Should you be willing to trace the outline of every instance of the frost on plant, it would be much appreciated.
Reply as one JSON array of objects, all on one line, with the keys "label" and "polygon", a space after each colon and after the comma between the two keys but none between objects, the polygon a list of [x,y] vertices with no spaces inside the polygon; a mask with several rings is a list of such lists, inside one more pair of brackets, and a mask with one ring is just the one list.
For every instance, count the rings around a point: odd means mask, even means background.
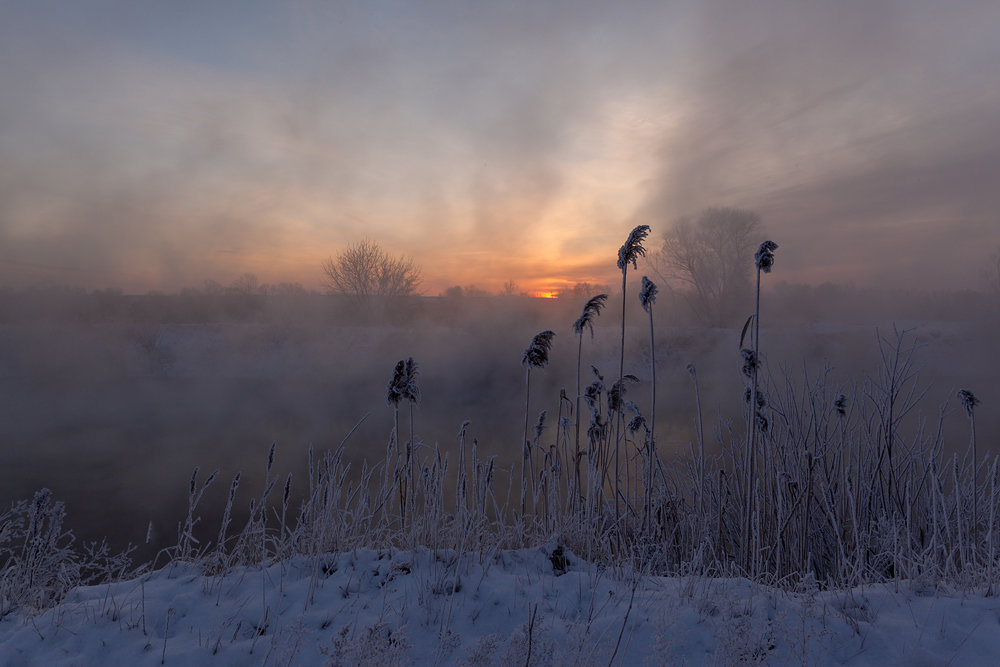
[{"label": "frost on plant", "polygon": [[529,346],[524,350],[522,358],[522,365],[532,368],[540,368],[546,366],[548,362],[550,350],[555,333],[550,330],[546,330],[535,335],[532,340]]},{"label": "frost on plant", "polygon": [[321,652],[331,659],[333,665],[351,665],[371,667],[385,667],[410,664],[407,653],[411,647],[405,626],[394,629],[383,622],[361,629],[357,636],[351,636],[351,626],[346,626],[331,641],[331,647],[322,647]]},{"label": "frost on plant", "polygon": [[406,359],[397,362],[392,378],[387,386],[386,395],[387,405],[397,405],[402,400],[406,400],[412,403],[419,401],[419,389],[416,383],[416,378],[420,369],[411,356]]},{"label": "frost on plant", "polygon": [[642,244],[650,232],[650,227],[647,225],[638,225],[630,233],[625,243],[621,247],[619,251],[617,265],[620,270],[624,271],[629,264],[633,264],[633,268],[637,268],[637,259],[646,255],[646,250]]},{"label": "frost on plant", "polygon": [[606,294],[598,294],[587,301],[579,318],[573,323],[573,332],[581,336],[586,328],[590,330],[592,337],[594,333],[593,324],[593,320],[598,316],[605,305],[608,295]]},{"label": "frost on plant", "polygon": [[656,284],[649,280],[647,276],[643,276],[639,296],[640,302],[644,310],[648,313],[651,307],[655,302],[658,291]]},{"label": "frost on plant", "polygon": [[756,354],[753,349],[743,348],[741,351],[741,355],[743,362],[742,367],[742,371],[745,376],[752,379],[754,377],[754,373],[758,366],[758,362]]},{"label": "frost on plant", "polygon": [[770,273],[774,263],[774,251],[779,247],[776,243],[770,240],[762,242],[755,255],[755,261],[757,269],[765,273]]}]

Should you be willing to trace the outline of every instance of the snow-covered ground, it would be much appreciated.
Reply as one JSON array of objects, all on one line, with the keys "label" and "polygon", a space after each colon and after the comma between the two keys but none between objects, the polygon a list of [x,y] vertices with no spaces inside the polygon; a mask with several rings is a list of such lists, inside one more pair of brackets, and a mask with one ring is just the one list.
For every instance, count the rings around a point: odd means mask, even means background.
[{"label": "snow-covered ground", "polygon": [[831,665],[994,665],[1000,662],[1000,599],[982,591],[960,591],[917,582],[868,586],[847,591],[820,591],[806,585],[793,592],[758,586],[746,580],[642,576],[590,565],[570,552],[554,552],[554,542],[547,547],[456,556],[456,552],[362,550],[292,560],[262,569],[240,569],[221,576],[206,576],[198,566],[175,564],[127,582],[76,589],[58,606],[32,617],[16,610],[0,620],[0,663],[7,665],[424,665],[526,665],[545,665],[743,664],[748,663]]}]

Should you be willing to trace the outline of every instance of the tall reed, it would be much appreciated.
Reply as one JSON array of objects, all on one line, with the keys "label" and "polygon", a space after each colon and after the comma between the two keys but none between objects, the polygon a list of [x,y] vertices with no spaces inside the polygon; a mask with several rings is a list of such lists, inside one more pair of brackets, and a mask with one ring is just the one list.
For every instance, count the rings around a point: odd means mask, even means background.
[{"label": "tall reed", "polygon": [[979,522],[978,517],[978,461],[976,441],[975,416],[975,408],[981,402],[972,392],[966,389],[961,389],[958,393],[958,397],[966,413],[970,423],[970,448],[972,456],[972,500],[973,504],[972,515],[972,541],[974,545],[978,545]]},{"label": "tall reed", "polygon": [[406,400],[409,407],[409,439],[406,444],[405,460],[402,473],[403,477],[399,489],[399,500],[401,519],[405,525],[407,514],[407,507],[412,506],[415,482],[414,477],[414,433],[413,412],[414,406],[419,399],[420,394],[416,379],[420,369],[412,357],[397,362],[392,377],[387,386],[386,393],[386,401],[393,409],[394,425],[393,432],[394,452],[397,459],[401,456],[398,433],[399,429],[398,410],[400,401]]},{"label": "tall reed", "polygon": [[[624,385],[624,359],[625,349],[626,299],[627,275],[629,263],[637,270],[637,262],[640,257],[644,257],[646,253],[643,243],[650,232],[650,227],[646,225],[637,225],[629,234],[625,242],[619,249],[617,265],[622,274],[622,309],[619,375],[618,386],[623,389]],[[615,517],[616,523],[621,522],[621,510],[619,502],[622,484],[620,462],[620,444],[624,422],[624,415],[620,410],[616,416],[615,449]]]},{"label": "tall reed", "polygon": [[751,544],[754,539],[754,520],[755,510],[754,499],[757,492],[755,467],[759,432],[766,427],[766,418],[758,405],[759,390],[760,344],[759,338],[760,326],[760,301],[761,273],[771,273],[774,262],[774,252],[779,246],[771,240],[765,240],[759,247],[755,255],[756,276],[755,307],[752,317],[753,325],[752,350],[742,349],[745,373],[749,373],[750,387],[747,423],[746,465],[746,486],[745,490],[746,508],[743,536],[745,555],[744,568],[749,571],[753,566]]},{"label": "tall reed", "polygon": [[584,306],[581,314],[573,324],[573,330],[578,338],[578,350],[576,372],[575,423],[575,445],[573,459],[575,478],[575,487],[570,506],[575,509],[577,497],[581,488],[580,463],[582,455],[580,447],[580,428],[581,418],[580,403],[582,396],[581,378],[582,360],[582,345],[584,332],[589,329],[593,339],[594,333],[593,322],[607,303],[608,294],[601,293],[590,298]]},{"label": "tall reed", "polygon": [[535,335],[529,345],[522,354],[522,364],[525,368],[525,412],[524,429],[522,443],[520,510],[520,517],[525,517],[525,499],[527,484],[527,479],[525,473],[525,466],[528,465],[532,482],[532,496],[534,497],[534,487],[535,483],[532,450],[532,445],[528,438],[528,427],[530,396],[530,376],[532,368],[544,368],[548,363],[550,350],[555,333],[549,329]]},{"label": "tall reed", "polygon": [[651,380],[650,417],[649,421],[648,438],[646,443],[647,457],[647,465],[644,483],[644,523],[646,532],[649,533],[651,520],[654,465],[656,454],[655,436],[656,432],[656,358],[652,306],[655,302],[658,288],[647,276],[643,276],[639,297],[640,304],[649,317],[650,376]]}]

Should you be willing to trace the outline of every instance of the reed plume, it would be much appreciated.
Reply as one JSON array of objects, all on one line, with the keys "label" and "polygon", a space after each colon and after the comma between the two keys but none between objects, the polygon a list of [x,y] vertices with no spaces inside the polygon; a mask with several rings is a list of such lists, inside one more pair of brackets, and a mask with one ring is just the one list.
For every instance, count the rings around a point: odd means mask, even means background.
[{"label": "reed plume", "polygon": [[981,402],[970,390],[962,389],[958,391],[957,395],[962,405],[970,419],[974,418],[974,409]]},{"label": "reed plume", "polygon": [[600,313],[606,304],[608,295],[603,293],[590,298],[585,305],[580,316],[573,324],[573,332],[581,336],[585,330],[589,329],[593,338],[594,333],[593,326],[593,321]]},{"label": "reed plume", "polygon": [[647,313],[651,313],[651,307],[655,302],[658,291],[656,284],[649,280],[647,276],[643,276],[639,296],[640,303],[642,307]]},{"label": "reed plume", "polygon": [[624,272],[627,268],[627,265],[631,263],[633,268],[637,268],[637,259],[646,255],[646,251],[642,244],[650,232],[650,227],[647,225],[638,225],[630,233],[625,243],[620,247],[617,267]]},{"label": "reed plume", "polygon": [[392,379],[387,385],[386,396],[387,405],[397,405],[401,400],[405,399],[412,403],[419,401],[419,389],[416,383],[416,378],[420,369],[411,356],[396,363]]},{"label": "reed plume", "polygon": [[605,389],[603,383],[599,380],[595,380],[584,390],[583,397],[589,409],[593,410],[597,409],[600,395]]},{"label": "reed plume", "polygon": [[548,358],[552,343],[555,333],[550,330],[546,330],[535,335],[530,344],[524,351],[522,357],[522,365],[531,368],[541,368],[548,364]]},{"label": "reed plume", "polygon": [[847,404],[847,397],[843,394],[839,394],[837,398],[834,402],[834,407],[839,417],[842,417],[846,416]]},{"label": "reed plume", "polygon": [[776,243],[770,240],[765,240],[759,247],[755,255],[755,261],[757,269],[766,273],[770,273],[774,263],[774,251],[779,247]]},{"label": "reed plume", "polygon": [[632,374],[625,374],[621,380],[615,382],[608,391],[608,402],[609,412],[619,412],[623,410],[623,396],[627,391],[626,382],[630,382],[639,383],[639,378]]},{"label": "reed plume", "polygon": [[625,401],[625,409],[633,415],[627,427],[628,431],[634,434],[640,430],[648,430],[645,418],[636,404],[631,401]]}]

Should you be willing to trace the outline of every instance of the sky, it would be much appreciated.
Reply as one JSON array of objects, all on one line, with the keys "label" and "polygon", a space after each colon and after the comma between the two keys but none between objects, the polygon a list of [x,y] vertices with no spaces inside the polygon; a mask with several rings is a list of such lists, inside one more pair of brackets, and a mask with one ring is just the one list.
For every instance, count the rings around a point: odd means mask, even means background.
[{"label": "sky", "polygon": [[267,283],[294,282],[322,290],[321,262],[363,239],[375,240],[391,253],[408,255],[423,269],[423,293],[435,294],[456,283],[497,291],[509,279],[531,294],[560,290],[579,282],[614,285],[618,248],[634,225],[650,224],[652,250],[673,221],[712,206],[748,207],[761,215],[766,235],[780,244],[775,274],[779,280],[928,289],[979,288],[990,255],[1000,247],[1000,39],[1000,5],[992,0],[787,2],[479,2],[398,1],[177,2],[0,0],[0,288],[55,284],[142,292],[229,281],[248,271]]}]

